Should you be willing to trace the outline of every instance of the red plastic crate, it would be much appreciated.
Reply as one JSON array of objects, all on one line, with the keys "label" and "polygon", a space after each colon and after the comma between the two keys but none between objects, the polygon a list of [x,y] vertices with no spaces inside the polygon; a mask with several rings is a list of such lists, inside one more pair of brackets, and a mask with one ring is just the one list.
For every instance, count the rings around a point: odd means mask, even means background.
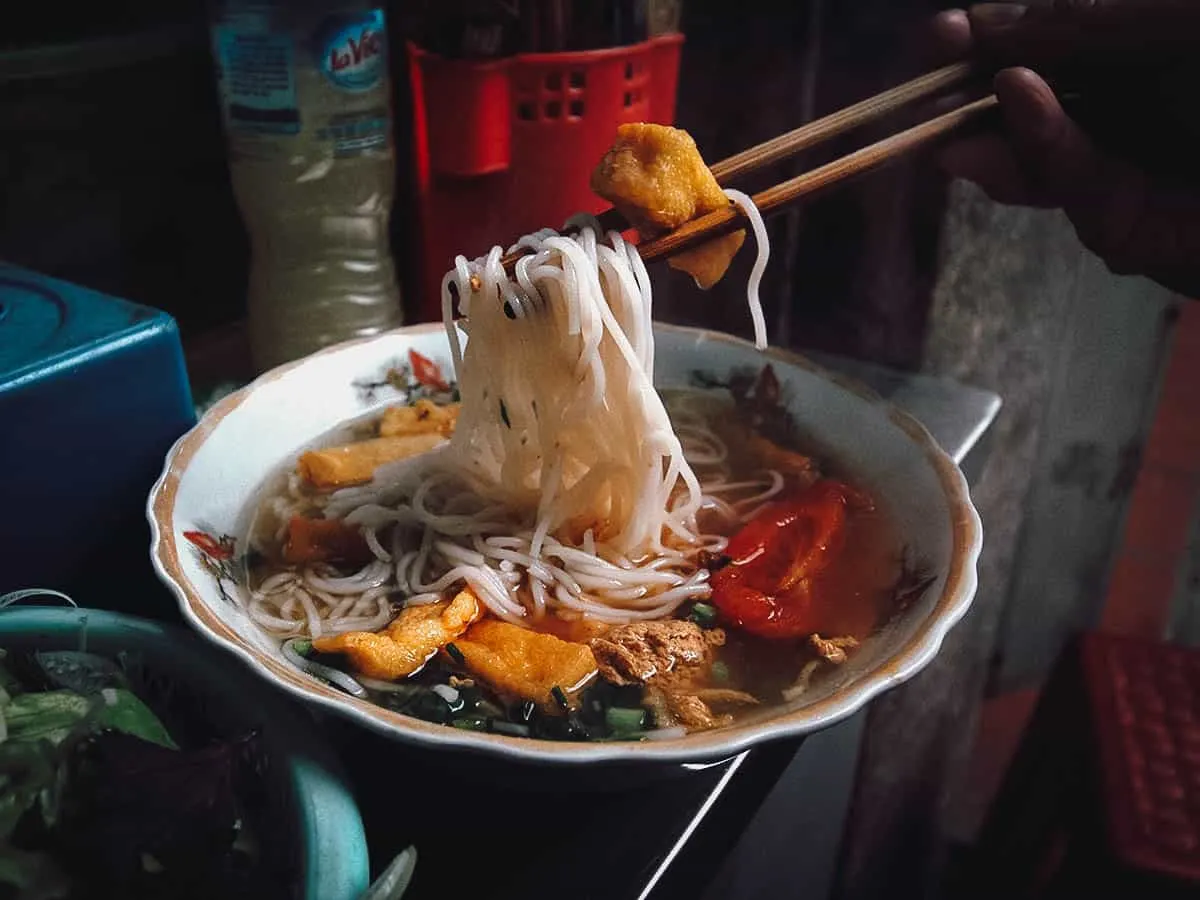
[{"label": "red plastic crate", "polygon": [[1093,725],[1100,755],[1108,836],[1113,856],[1130,868],[1169,875],[1195,884],[1200,892],[1200,652],[1182,647],[1131,639],[1091,636],[1082,645],[1083,665],[1093,713]]},{"label": "red plastic crate", "polygon": [[976,847],[967,854],[946,895],[974,900],[1105,900],[1194,898],[1200,896],[1200,650],[1157,642],[1100,633],[1086,633],[1064,651],[1043,690],[1036,709],[989,814]]},{"label": "red plastic crate", "polygon": [[599,212],[607,205],[588,188],[591,172],[613,140],[616,126],[628,122],[673,123],[683,36],[673,33],[631,46],[579,52],[519,55],[500,61],[447,60],[409,44],[410,83],[413,95],[415,153],[421,254],[420,297],[409,299],[409,313],[417,322],[440,318],[440,282],[456,255],[479,256],[496,243],[509,244],[522,234],[548,226],[557,227],[577,211]]}]

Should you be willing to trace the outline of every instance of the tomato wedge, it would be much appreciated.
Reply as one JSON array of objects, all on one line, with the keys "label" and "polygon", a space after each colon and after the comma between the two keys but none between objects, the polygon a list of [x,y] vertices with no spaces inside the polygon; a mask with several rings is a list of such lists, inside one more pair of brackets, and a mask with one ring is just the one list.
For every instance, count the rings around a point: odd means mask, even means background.
[{"label": "tomato wedge", "polygon": [[711,574],[712,602],[728,623],[764,638],[797,638],[824,630],[820,596],[814,592],[813,579],[828,567],[844,544],[848,507],[870,506],[870,499],[844,483],[824,479],[795,495],[770,504],[759,512],[732,537],[724,554],[729,561]]}]

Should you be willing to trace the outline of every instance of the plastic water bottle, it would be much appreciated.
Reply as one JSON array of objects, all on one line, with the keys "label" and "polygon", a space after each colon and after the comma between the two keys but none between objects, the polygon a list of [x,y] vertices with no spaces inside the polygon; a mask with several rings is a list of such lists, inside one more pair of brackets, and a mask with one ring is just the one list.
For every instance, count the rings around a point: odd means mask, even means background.
[{"label": "plastic water bottle", "polygon": [[401,324],[400,295],[387,234],[394,193],[394,163],[384,10],[369,0],[215,0],[212,39],[235,195],[250,237],[252,258],[247,300],[251,348],[257,369],[265,369],[345,339],[374,334]]}]

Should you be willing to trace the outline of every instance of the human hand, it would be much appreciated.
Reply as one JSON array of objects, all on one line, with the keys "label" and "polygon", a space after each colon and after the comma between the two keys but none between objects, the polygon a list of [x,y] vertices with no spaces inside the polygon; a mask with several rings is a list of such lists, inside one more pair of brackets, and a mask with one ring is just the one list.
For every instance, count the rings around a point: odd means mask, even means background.
[{"label": "human hand", "polygon": [[[942,153],[942,163],[950,174],[976,182],[997,202],[1064,209],[1084,243],[1119,274],[1145,274],[1176,290],[1200,299],[1200,117],[1193,115],[1200,51],[1200,2],[1187,0],[1060,0],[1031,8],[1011,3],[987,3],[938,15],[933,25],[940,53],[944,58],[974,58],[998,71],[993,84],[1003,110],[1003,133],[973,136],[950,144]],[[1068,99],[1069,113],[1047,79]]]}]

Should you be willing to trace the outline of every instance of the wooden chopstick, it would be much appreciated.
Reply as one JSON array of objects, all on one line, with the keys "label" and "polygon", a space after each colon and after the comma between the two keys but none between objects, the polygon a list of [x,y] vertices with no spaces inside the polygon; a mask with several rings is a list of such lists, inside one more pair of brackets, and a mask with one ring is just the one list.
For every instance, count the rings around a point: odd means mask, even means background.
[{"label": "wooden chopstick", "polygon": [[[954,132],[998,106],[996,95],[989,95],[871,145],[756,194],[752,199],[764,216],[829,186],[868,172]],[[639,255],[648,263],[669,257],[744,226],[745,216],[738,207],[731,206],[688,222],[676,230],[638,245]]]},{"label": "wooden chopstick", "polygon": [[716,163],[710,168],[719,184],[726,185],[754,171],[776,163],[849,131],[866,125],[905,106],[968,82],[979,72],[971,63],[957,63],[929,73],[864,100]]},{"label": "wooden chopstick", "polygon": [[[883,92],[716,163],[711,169],[718,183],[724,185],[892,113],[909,104],[966,83],[980,74],[976,67],[966,62],[947,66]],[[825,187],[877,167],[960,128],[997,104],[994,95],[968,104],[766,190],[752,198],[764,215]],[[659,260],[736,229],[743,216],[738,208],[732,206],[691,221],[672,232],[639,245],[640,254],[646,262]],[[603,230],[625,230],[629,223],[613,208],[597,217]],[[511,274],[515,262],[530,251],[524,248],[503,256],[502,263]]]},{"label": "wooden chopstick", "polygon": [[[791,157],[840,135],[871,123],[908,105],[969,82],[979,75],[979,69],[969,61],[949,65],[880,93],[715,163],[710,169],[718,183],[726,187],[746,175]],[[598,220],[603,230],[625,230],[630,225],[617,210],[610,208],[599,215]]]}]

